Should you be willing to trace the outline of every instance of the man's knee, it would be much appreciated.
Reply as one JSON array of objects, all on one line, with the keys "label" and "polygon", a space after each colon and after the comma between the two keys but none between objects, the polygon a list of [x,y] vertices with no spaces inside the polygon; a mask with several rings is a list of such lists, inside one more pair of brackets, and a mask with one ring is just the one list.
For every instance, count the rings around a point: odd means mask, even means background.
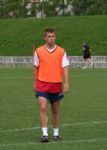
[{"label": "man's knee", "polygon": [[54,108],[52,111],[53,114],[58,114],[59,113],[59,109],[58,108]]},{"label": "man's knee", "polygon": [[48,109],[44,106],[41,106],[40,108],[40,112],[45,113],[47,110]]}]

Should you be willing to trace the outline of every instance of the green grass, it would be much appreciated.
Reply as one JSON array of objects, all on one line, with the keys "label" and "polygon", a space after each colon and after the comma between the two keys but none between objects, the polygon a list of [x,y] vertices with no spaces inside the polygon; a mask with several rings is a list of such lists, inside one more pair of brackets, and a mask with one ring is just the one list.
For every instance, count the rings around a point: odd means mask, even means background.
[{"label": "green grass", "polygon": [[33,43],[35,42],[37,47],[44,43],[43,38],[42,40],[44,29],[48,27],[54,27],[57,33],[57,39],[56,43],[64,47],[69,55],[82,55],[82,44],[84,41],[88,42],[92,49],[92,55],[107,55],[107,26],[107,16],[75,16],[73,17],[54,17],[42,19],[31,18],[23,19],[14,19],[0,20],[0,55],[12,55],[16,56],[24,55],[22,56],[30,55],[32,54],[31,49]]},{"label": "green grass", "polygon": [[[58,143],[54,143],[52,139],[52,125],[49,129],[50,144],[41,144],[40,142],[41,132],[41,128],[31,129],[34,127],[40,127],[39,122],[39,114],[38,105],[34,93],[32,89],[33,85],[32,76],[32,69],[0,69],[0,150],[35,150],[35,149],[39,150],[43,149],[44,150],[55,150],[53,149],[60,150],[58,149],[67,150],[106,150],[107,148],[107,93],[106,89],[107,83],[107,69],[88,69],[84,70],[76,69],[70,70],[70,89],[69,94],[65,95],[65,97],[61,104],[61,129],[60,133],[63,138],[63,142]],[[49,110],[49,125],[51,125],[51,115]],[[49,109],[50,111],[50,104]]]}]

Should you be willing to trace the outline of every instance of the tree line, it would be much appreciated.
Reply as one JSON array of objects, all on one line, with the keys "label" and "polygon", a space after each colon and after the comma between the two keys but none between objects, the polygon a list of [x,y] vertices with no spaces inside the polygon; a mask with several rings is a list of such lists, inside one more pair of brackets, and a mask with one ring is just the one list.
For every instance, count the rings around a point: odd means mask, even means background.
[{"label": "tree line", "polygon": [[75,15],[102,15],[107,14],[107,0],[73,0],[74,12],[75,10]]},{"label": "tree line", "polygon": [[40,17],[59,16],[69,16],[73,15],[77,16],[86,15],[99,15],[107,14],[107,0],[0,0],[0,18],[8,18],[12,17],[17,18],[22,17],[37,17],[37,15]]}]

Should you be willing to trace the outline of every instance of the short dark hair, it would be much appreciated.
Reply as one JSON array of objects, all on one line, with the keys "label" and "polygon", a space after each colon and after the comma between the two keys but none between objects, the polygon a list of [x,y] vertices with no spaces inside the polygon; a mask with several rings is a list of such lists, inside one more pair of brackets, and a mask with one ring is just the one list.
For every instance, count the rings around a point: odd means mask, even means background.
[{"label": "short dark hair", "polygon": [[47,32],[51,33],[55,33],[55,30],[52,28],[46,28],[44,34],[45,36]]}]

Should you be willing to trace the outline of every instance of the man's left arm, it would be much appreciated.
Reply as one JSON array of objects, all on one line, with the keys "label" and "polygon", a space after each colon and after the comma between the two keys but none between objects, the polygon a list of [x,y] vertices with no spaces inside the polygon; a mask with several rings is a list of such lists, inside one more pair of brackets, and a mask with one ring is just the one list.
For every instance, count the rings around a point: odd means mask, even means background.
[{"label": "man's left arm", "polygon": [[69,90],[69,80],[68,82],[69,78],[69,65],[70,65],[68,57],[65,51],[64,54],[62,61],[63,74],[64,80],[64,91],[66,94]]},{"label": "man's left arm", "polygon": [[63,68],[63,72],[64,80],[64,92],[67,93],[68,93],[69,89],[69,71],[68,66],[67,66]]}]

